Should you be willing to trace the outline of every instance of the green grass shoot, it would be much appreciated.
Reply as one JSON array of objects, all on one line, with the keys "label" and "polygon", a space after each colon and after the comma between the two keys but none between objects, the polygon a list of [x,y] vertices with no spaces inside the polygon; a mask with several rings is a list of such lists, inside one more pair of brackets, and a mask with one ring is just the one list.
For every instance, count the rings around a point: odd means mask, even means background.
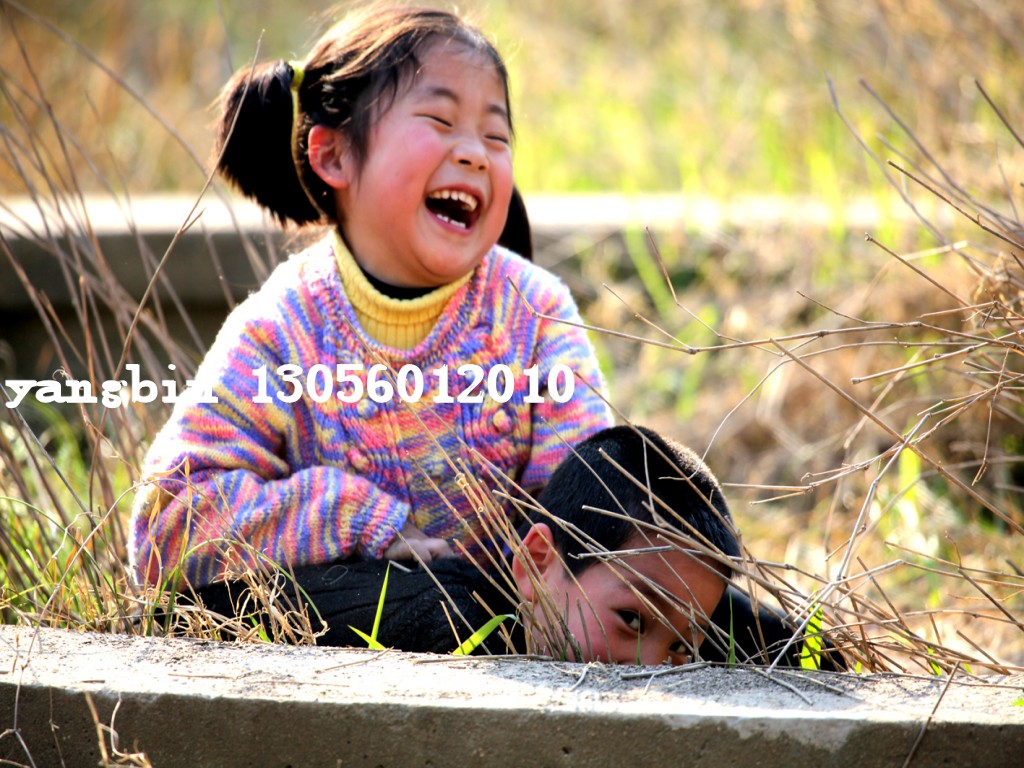
[{"label": "green grass shoot", "polygon": [[729,643],[727,659],[727,668],[733,669],[737,664],[737,660],[733,613],[733,603],[731,593],[728,597],[729,601]]},{"label": "green grass shoot", "polygon": [[493,617],[474,633],[455,650],[451,654],[456,656],[469,655],[506,619],[516,619],[512,614],[501,614]]},{"label": "green grass shoot", "polygon": [[814,670],[820,670],[820,657],[823,644],[822,625],[822,609],[820,604],[808,621],[800,656],[800,664],[803,669]]},{"label": "green grass shoot", "polygon": [[[374,620],[372,631],[368,634],[350,625],[351,630],[367,643],[368,648],[375,650],[384,650],[385,646],[379,642],[378,637],[379,629],[382,616],[390,572],[390,562],[385,572]],[[491,618],[485,625],[476,631],[454,651],[452,655],[469,655],[506,619],[515,617],[510,614],[502,614]]]},{"label": "green grass shoot", "polygon": [[256,629],[257,635],[260,641],[268,644],[272,642],[271,638],[265,627],[260,623],[254,620],[253,619],[254,628]]},{"label": "green grass shoot", "polygon": [[642,634],[638,631],[637,636],[635,659],[635,666],[642,666],[641,646]]},{"label": "green grass shoot", "polygon": [[386,569],[379,598],[372,631],[369,635],[356,628],[349,625],[349,628],[367,643],[369,648],[373,650],[384,650],[385,648],[377,639],[386,593],[390,571],[390,562]]}]

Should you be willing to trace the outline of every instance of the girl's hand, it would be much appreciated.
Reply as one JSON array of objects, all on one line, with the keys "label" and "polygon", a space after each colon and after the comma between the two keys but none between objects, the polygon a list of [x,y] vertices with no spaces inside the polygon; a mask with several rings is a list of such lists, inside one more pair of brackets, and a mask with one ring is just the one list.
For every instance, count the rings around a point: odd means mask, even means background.
[{"label": "girl's hand", "polygon": [[436,559],[455,556],[447,540],[427,537],[423,532],[408,521],[395,539],[383,553],[384,559],[399,560],[413,560],[418,557],[424,564]]}]

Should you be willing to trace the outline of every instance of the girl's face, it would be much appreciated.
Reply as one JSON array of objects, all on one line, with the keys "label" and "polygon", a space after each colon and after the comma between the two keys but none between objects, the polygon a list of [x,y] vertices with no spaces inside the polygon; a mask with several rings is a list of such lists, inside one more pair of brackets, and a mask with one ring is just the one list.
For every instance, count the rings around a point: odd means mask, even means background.
[{"label": "girl's face", "polygon": [[350,153],[342,158],[348,182],[337,187],[336,200],[344,237],[362,267],[379,279],[396,286],[431,287],[452,282],[474,269],[502,234],[513,186],[510,127],[505,88],[499,73],[484,56],[456,43],[436,42],[423,53],[421,69],[372,128],[362,169],[353,169]]}]

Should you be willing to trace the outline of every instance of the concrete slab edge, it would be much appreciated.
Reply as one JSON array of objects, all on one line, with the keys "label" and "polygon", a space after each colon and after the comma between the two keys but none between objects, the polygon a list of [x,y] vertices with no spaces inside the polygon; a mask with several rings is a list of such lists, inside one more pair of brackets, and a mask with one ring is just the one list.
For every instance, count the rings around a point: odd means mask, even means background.
[{"label": "concrete slab edge", "polygon": [[1024,751],[1024,708],[1012,706],[1022,695],[1023,678],[998,678],[986,687],[915,678],[787,675],[772,681],[753,671],[713,669],[638,677],[636,669],[541,662],[476,659],[469,660],[356,650],[232,644],[180,639],[155,639],[2,626],[0,635],[0,762],[29,765],[97,766],[101,757],[97,725],[106,726],[107,752],[111,752],[110,732],[116,732],[122,752],[143,751],[156,768],[180,766],[592,766],[655,765],[726,766],[901,766],[914,748],[912,765],[1001,766],[1020,764]]}]

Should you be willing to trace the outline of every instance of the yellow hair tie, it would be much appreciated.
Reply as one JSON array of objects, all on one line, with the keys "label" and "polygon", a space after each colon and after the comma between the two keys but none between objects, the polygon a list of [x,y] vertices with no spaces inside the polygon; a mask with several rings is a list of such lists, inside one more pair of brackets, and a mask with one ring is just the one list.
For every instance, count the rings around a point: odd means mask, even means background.
[{"label": "yellow hair tie", "polygon": [[303,63],[296,61],[288,62],[292,72],[291,89],[293,108],[293,122],[291,142],[293,161],[300,184],[310,202],[318,212],[322,210],[305,183],[303,172],[303,164],[299,155],[298,133],[300,117],[300,105],[299,90],[304,82],[305,70]]},{"label": "yellow hair tie", "polygon": [[297,131],[300,114],[300,107],[299,90],[303,82],[305,74],[304,66],[298,61],[288,62],[292,72],[291,86],[290,86],[292,98],[293,110],[293,151],[295,150],[297,142]]},{"label": "yellow hair tie", "polygon": [[297,61],[290,61],[289,65],[292,71],[292,76],[291,89],[296,95],[301,86],[305,75],[305,70],[303,64]]}]

